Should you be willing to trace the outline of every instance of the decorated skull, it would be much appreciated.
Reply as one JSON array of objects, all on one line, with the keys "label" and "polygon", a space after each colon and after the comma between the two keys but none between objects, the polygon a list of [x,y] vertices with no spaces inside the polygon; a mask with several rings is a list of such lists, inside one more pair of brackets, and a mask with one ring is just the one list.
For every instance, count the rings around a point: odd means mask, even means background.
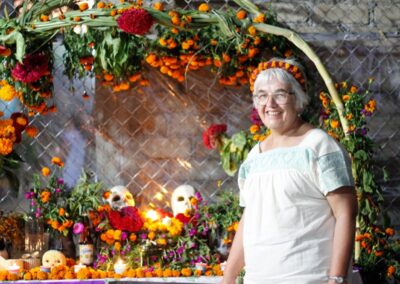
[{"label": "decorated skull", "polygon": [[190,200],[195,194],[195,189],[190,185],[185,184],[177,187],[172,194],[171,203],[174,217],[178,214],[187,212],[187,211],[192,209],[192,206]]},{"label": "decorated skull", "polygon": [[124,207],[131,206],[135,206],[135,202],[133,196],[128,189],[124,186],[118,185],[120,186],[115,186],[110,189],[109,191],[109,195],[106,200],[110,205],[113,210],[119,210],[123,208]]},{"label": "decorated skull", "polygon": [[43,254],[42,261],[42,265],[47,268],[52,268],[61,265],[66,265],[66,258],[62,252],[55,250],[49,250]]}]

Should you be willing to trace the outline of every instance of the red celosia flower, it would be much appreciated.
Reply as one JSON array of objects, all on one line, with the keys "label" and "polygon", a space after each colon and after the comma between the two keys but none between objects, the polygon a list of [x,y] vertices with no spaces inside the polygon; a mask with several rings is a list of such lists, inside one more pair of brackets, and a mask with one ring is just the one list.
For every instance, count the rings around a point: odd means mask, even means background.
[{"label": "red celosia flower", "polygon": [[184,224],[188,224],[190,221],[192,217],[190,216],[186,216],[185,214],[181,213],[180,213],[176,215],[175,218],[180,221]]},{"label": "red celosia flower", "polygon": [[132,232],[136,232],[140,230],[141,229],[143,225],[143,221],[140,216],[138,209],[135,207],[129,206],[121,209],[121,211],[117,211],[113,210],[108,213],[108,217],[110,224],[114,229],[118,229],[124,231]]},{"label": "red celosia flower", "polygon": [[12,71],[12,76],[17,80],[21,81],[25,83],[29,83],[34,82],[40,79],[44,75],[48,74],[48,60],[46,54],[31,54],[26,56],[23,60],[23,64],[18,62]]},{"label": "red celosia flower", "polygon": [[123,12],[117,20],[118,25],[120,29],[127,33],[139,35],[143,35],[147,33],[151,27],[153,23],[153,19],[151,15],[144,9],[139,9],[133,8]]},{"label": "red celosia flower", "polygon": [[256,125],[261,126],[262,124],[261,118],[259,116],[256,108],[253,108],[252,111],[250,118],[251,122]]},{"label": "red celosia flower", "polygon": [[227,131],[227,127],[226,124],[212,124],[208,129],[203,132],[203,142],[206,147],[210,149],[216,148],[221,135],[225,133]]},{"label": "red celosia flower", "polygon": [[25,129],[29,122],[28,117],[22,113],[18,112],[14,112],[16,113],[11,113],[13,114],[9,117],[13,120],[13,125],[16,131],[15,130],[16,139],[15,143],[17,143],[21,142],[21,132]]}]

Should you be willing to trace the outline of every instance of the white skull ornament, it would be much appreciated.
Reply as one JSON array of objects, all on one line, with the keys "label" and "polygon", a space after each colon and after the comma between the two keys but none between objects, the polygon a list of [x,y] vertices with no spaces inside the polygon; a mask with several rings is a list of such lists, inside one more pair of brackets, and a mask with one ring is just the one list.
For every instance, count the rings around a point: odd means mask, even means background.
[{"label": "white skull ornament", "polygon": [[106,199],[107,201],[110,205],[113,210],[119,210],[125,207],[130,206],[135,206],[135,202],[133,196],[128,189],[124,186],[118,185],[120,186],[115,186],[113,187],[109,190],[110,194],[108,198]]},{"label": "white skull ornament", "polygon": [[192,209],[192,205],[191,204],[190,199],[195,196],[195,189],[190,185],[185,184],[177,187],[174,191],[171,198],[171,203],[174,217],[175,216],[181,213],[183,214],[188,211]]}]

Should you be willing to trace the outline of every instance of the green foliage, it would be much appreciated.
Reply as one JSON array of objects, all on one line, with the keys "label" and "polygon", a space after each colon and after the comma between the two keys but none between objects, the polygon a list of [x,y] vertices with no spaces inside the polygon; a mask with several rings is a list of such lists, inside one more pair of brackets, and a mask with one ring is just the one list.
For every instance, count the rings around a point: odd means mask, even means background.
[{"label": "green foliage", "polygon": [[91,211],[95,211],[102,202],[102,195],[104,187],[101,183],[93,181],[93,177],[91,177],[89,173],[83,170],[80,178],[78,182],[74,188],[73,188],[67,201],[71,218],[73,221],[77,222],[82,220],[83,216],[88,216]]},{"label": "green foliage", "polygon": [[246,158],[250,150],[254,146],[255,142],[248,134],[243,131],[235,134],[231,137],[224,136],[222,139],[222,145],[219,150],[221,161],[222,166],[224,170],[228,175],[233,176],[236,172],[241,164]]}]

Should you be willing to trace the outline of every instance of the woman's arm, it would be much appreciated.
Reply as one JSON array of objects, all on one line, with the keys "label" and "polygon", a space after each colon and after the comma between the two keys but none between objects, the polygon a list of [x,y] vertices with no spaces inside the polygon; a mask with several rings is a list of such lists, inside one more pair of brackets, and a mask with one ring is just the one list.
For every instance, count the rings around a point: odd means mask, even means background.
[{"label": "woman's arm", "polygon": [[[358,208],[356,193],[354,187],[343,187],[329,193],[328,192],[327,199],[329,204],[333,212],[333,214],[336,220],[334,235],[331,263],[329,272],[329,276],[347,276],[348,270],[350,264],[354,243],[356,219]],[[329,283],[335,284],[335,281],[331,280]]]},{"label": "woman's arm", "polygon": [[236,279],[244,265],[244,260],[243,237],[243,224],[244,216],[245,212],[243,212],[238,228],[234,238],[225,269],[224,272],[224,276],[221,284],[236,284]]}]

